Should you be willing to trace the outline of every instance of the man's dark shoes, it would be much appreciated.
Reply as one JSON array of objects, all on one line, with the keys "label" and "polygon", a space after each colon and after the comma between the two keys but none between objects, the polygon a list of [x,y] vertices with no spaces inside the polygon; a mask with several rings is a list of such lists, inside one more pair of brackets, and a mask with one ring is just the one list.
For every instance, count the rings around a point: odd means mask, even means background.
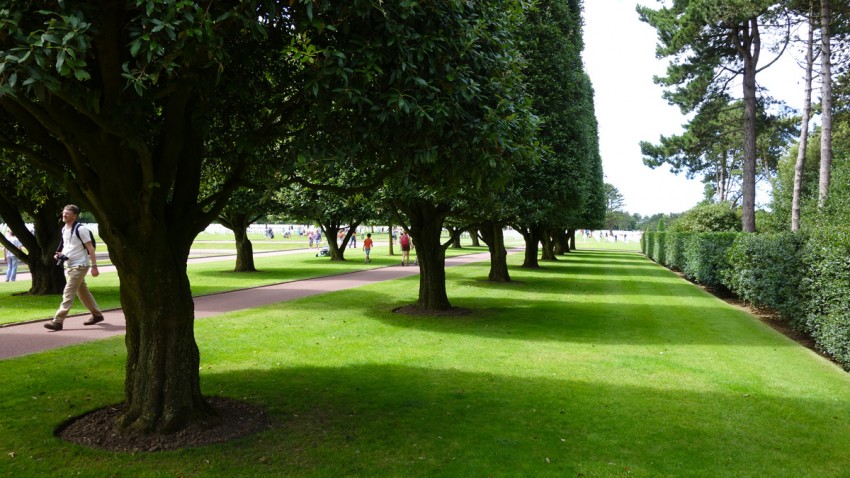
[{"label": "man's dark shoes", "polygon": [[105,317],[101,316],[93,316],[88,320],[86,321],[82,324],[87,326],[89,325],[93,325],[103,321]]},{"label": "man's dark shoes", "polygon": [[53,321],[51,321],[44,324],[44,327],[51,330],[56,331],[61,331],[63,328],[63,324],[59,322]]}]

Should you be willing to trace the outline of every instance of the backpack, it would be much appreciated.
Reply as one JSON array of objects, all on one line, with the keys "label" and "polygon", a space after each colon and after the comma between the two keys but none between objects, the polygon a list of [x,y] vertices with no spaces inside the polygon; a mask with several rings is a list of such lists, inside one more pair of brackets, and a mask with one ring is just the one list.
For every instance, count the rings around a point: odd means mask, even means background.
[{"label": "backpack", "polygon": [[409,236],[405,234],[406,235],[402,235],[400,241],[401,246],[403,246],[405,247],[409,245]]},{"label": "backpack", "polygon": [[[83,241],[79,232],[79,228],[82,224],[77,220],[72,227],[72,231],[80,241],[83,246],[85,242]],[[96,249],[96,241],[94,237],[94,234],[90,232],[91,242],[93,249]],[[61,241],[58,250],[61,251],[64,247],[64,240]]]}]

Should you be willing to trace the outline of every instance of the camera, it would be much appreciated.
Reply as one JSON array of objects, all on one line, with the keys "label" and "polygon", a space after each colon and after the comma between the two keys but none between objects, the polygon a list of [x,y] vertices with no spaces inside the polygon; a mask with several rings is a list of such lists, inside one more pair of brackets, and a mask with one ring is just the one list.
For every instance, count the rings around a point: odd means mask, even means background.
[{"label": "camera", "polygon": [[64,264],[69,258],[65,255],[60,255],[57,259],[56,265],[60,267],[64,266]]}]

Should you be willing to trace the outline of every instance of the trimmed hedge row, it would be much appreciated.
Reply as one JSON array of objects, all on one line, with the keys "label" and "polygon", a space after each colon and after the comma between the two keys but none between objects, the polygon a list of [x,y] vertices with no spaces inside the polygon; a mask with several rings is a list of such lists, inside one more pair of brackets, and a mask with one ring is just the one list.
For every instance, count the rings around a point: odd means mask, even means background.
[{"label": "trimmed hedge row", "polygon": [[727,290],[755,306],[772,308],[794,327],[812,337],[820,348],[850,369],[850,228],[836,228],[799,233],[748,234],[740,233],[687,233],[671,231],[645,233],[642,241],[643,253],[658,263],[681,272],[690,280],[720,291]]}]

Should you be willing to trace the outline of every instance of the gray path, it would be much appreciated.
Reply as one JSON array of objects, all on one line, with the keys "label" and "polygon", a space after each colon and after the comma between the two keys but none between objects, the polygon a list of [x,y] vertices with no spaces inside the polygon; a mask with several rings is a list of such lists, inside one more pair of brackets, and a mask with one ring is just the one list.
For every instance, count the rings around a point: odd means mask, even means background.
[{"label": "gray path", "polygon": [[[242,310],[322,293],[352,288],[372,283],[400,278],[418,274],[419,270],[416,266],[403,267],[399,265],[306,280],[295,281],[198,297],[194,299],[196,319],[212,316],[237,310]],[[0,360],[50,349],[125,334],[125,319],[122,310],[113,310],[104,313],[105,321],[93,326],[81,325],[89,316],[70,316],[64,323],[64,330],[57,332],[49,331],[42,326],[47,321],[40,321],[9,326],[0,328]],[[477,253],[445,259],[447,267],[489,260],[489,253]],[[279,252],[281,254],[304,253],[304,250]],[[203,258],[203,260],[223,260],[219,258]]]}]

